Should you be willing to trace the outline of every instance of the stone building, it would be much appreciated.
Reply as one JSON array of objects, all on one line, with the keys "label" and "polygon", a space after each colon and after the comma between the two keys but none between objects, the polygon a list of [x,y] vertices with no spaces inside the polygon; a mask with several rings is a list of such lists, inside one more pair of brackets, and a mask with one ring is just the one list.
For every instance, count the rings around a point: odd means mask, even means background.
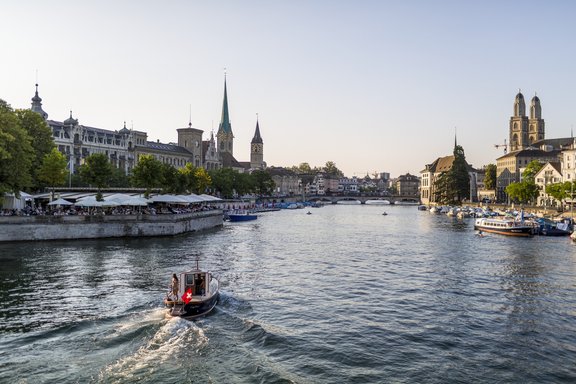
[{"label": "stone building", "polygon": [[[510,119],[509,135],[510,141],[509,152],[496,159],[497,164],[496,183],[496,199],[500,202],[507,202],[506,187],[512,183],[521,182],[521,174],[526,165],[532,161],[537,160],[542,163],[557,163],[568,159],[562,154],[573,145],[574,138],[545,139],[545,125],[542,115],[540,99],[536,96],[532,98],[530,106],[530,117],[525,116],[525,106],[523,94],[519,92],[515,98],[513,115]],[[562,171],[565,166],[561,165]]]},{"label": "stone building", "polygon": [[407,173],[407,174],[399,176],[396,181],[396,185],[397,195],[402,196],[420,196],[420,178],[414,175]]},{"label": "stone building", "polygon": [[251,169],[264,169],[266,165],[263,156],[263,144],[258,121],[256,125],[256,131],[251,144],[251,158],[249,162],[241,163],[234,158],[234,137],[229,117],[226,80],[224,81],[224,95],[221,120],[216,141],[212,132],[209,140],[203,140],[203,131],[193,127],[190,121],[188,127],[176,129],[179,142],[165,144],[158,141],[149,141],[147,133],[142,131],[127,128],[125,123],[120,130],[97,128],[82,124],[70,113],[70,117],[64,121],[48,120],[48,114],[42,109],[42,100],[38,93],[38,83],[32,101],[31,110],[40,114],[52,130],[54,141],[59,151],[66,155],[70,163],[70,171],[75,174],[87,156],[97,153],[102,153],[106,155],[113,166],[122,170],[128,175],[137,163],[141,155],[151,155],[161,162],[179,168],[184,167],[187,163],[210,170],[226,167],[232,168],[240,172],[245,172]]},{"label": "stone building", "polygon": [[[422,204],[432,204],[436,203],[435,195],[436,191],[435,184],[438,177],[442,174],[451,170],[455,158],[453,154],[449,156],[440,157],[431,163],[426,165],[424,170],[421,171],[420,192],[420,199]],[[468,200],[474,202],[478,200],[477,179],[476,170],[469,164],[467,164],[470,181],[470,190]]]}]

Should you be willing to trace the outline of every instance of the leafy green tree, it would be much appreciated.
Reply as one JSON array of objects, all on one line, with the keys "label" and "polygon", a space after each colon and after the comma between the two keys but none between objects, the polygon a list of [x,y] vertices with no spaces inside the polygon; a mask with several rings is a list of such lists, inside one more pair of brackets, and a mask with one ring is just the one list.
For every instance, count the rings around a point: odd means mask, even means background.
[{"label": "leafy green tree", "polygon": [[537,160],[532,160],[531,162],[526,165],[525,169],[522,174],[522,177],[524,181],[528,181],[529,182],[534,183],[534,180],[535,176],[541,169],[544,165],[543,163]]},{"label": "leafy green tree", "polygon": [[309,164],[310,163],[304,162],[302,163],[300,163],[299,166],[293,166],[291,169],[297,174],[308,174],[312,173],[312,169]]},{"label": "leafy green tree", "polygon": [[505,192],[509,195],[510,199],[519,203],[530,203],[534,201],[539,194],[539,188],[535,183],[525,180],[521,182],[511,183],[506,187]]},{"label": "leafy green tree", "polygon": [[197,181],[196,174],[197,168],[191,163],[186,163],[184,167],[183,167],[178,170],[180,181],[181,186],[184,191],[189,192],[194,192],[196,189]]},{"label": "leafy green tree", "polygon": [[139,157],[138,164],[132,169],[132,182],[137,187],[146,188],[145,196],[148,198],[153,187],[161,187],[163,184],[162,175],[162,163],[153,156],[151,155],[143,155]]},{"label": "leafy green tree", "polygon": [[261,196],[270,195],[274,192],[275,184],[270,173],[264,170],[254,170],[251,175],[253,180],[253,184],[255,189],[254,192]]},{"label": "leafy green tree", "polygon": [[161,177],[163,181],[162,185],[162,189],[163,193],[173,193],[178,194],[184,192],[184,189],[182,188],[180,175],[178,171],[174,166],[170,164],[162,163],[161,168]]},{"label": "leafy green tree", "polygon": [[202,194],[206,192],[206,191],[210,186],[212,182],[210,176],[207,171],[203,168],[197,168],[194,173],[195,179],[195,189],[192,191],[197,194]]},{"label": "leafy green tree", "polygon": [[31,144],[34,151],[35,155],[32,161],[32,180],[33,184],[37,189],[39,186],[39,170],[46,154],[49,154],[55,146],[51,130],[44,119],[37,113],[29,109],[18,109],[15,112],[20,121],[20,125],[26,130],[31,140]]},{"label": "leafy green tree", "polygon": [[223,168],[209,171],[209,175],[212,181],[212,185],[215,190],[225,199],[229,199],[233,198],[234,192],[234,186],[235,174],[238,173],[230,168]]},{"label": "leafy green tree", "polygon": [[67,159],[59,150],[54,147],[49,153],[45,154],[41,165],[38,170],[38,181],[45,183],[47,185],[52,187],[52,198],[54,198],[54,187],[64,185],[68,175],[67,166]]},{"label": "leafy green tree", "polygon": [[128,188],[131,186],[130,181],[130,179],[121,168],[112,167],[112,173],[109,184],[110,187],[123,188]]},{"label": "leafy green tree", "polygon": [[450,186],[454,189],[455,197],[455,202],[459,204],[461,203],[463,199],[470,197],[470,178],[468,170],[468,166],[462,146],[456,145],[454,149],[454,161],[450,170],[452,185]]},{"label": "leafy green tree", "polygon": [[327,161],[323,169],[324,172],[329,175],[334,176],[341,177],[343,176],[343,172],[337,168],[336,164],[332,161]]},{"label": "leafy green tree", "polygon": [[10,105],[0,98],[0,193],[8,191],[18,192],[32,185],[31,169],[35,156],[31,143],[31,139],[26,130],[21,127],[20,121]]},{"label": "leafy green tree", "polygon": [[84,181],[97,187],[98,191],[97,196],[97,200],[101,200],[101,189],[102,189],[109,185],[109,181],[113,173],[113,168],[109,161],[108,157],[102,153],[97,153],[89,156],[85,159],[85,163],[80,168],[80,175]]},{"label": "leafy green tree", "polygon": [[234,176],[234,182],[233,184],[235,192],[240,196],[247,194],[254,191],[254,187],[253,180],[250,174],[236,172]]},{"label": "leafy green tree", "polygon": [[458,145],[455,145],[453,153],[454,155],[454,159],[450,170],[441,174],[436,180],[434,185],[435,189],[435,201],[441,204],[460,205],[462,200],[470,196],[470,179],[468,171],[468,165],[465,159],[464,151],[462,147]]},{"label": "leafy green tree", "polygon": [[496,187],[496,180],[497,168],[495,164],[488,164],[485,168],[485,173],[484,184],[486,189],[489,190],[494,190]]},{"label": "leafy green tree", "polygon": [[551,196],[555,199],[563,202],[567,199],[571,198],[572,193],[576,192],[576,181],[571,182],[567,181],[563,183],[557,183],[546,185],[545,193]]}]

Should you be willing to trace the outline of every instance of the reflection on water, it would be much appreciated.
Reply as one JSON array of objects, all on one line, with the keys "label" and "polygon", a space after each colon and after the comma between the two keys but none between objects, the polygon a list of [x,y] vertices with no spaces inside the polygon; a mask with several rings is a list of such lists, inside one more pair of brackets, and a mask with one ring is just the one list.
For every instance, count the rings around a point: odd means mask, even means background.
[{"label": "reflection on water", "polygon": [[[475,237],[471,222],[418,211],[413,207],[386,207],[386,216],[378,206],[343,206],[312,209],[312,216],[299,209],[262,214],[256,222],[227,223],[222,229],[182,236],[147,239],[118,239],[0,245],[0,381],[69,382],[292,382],[298,383],[463,382],[566,382],[575,381],[576,341],[576,248],[568,239],[553,238],[518,239],[495,235]],[[221,301],[212,315],[193,322],[166,317],[161,302],[173,273],[194,266],[198,256],[203,267],[213,271],[221,279]]]}]

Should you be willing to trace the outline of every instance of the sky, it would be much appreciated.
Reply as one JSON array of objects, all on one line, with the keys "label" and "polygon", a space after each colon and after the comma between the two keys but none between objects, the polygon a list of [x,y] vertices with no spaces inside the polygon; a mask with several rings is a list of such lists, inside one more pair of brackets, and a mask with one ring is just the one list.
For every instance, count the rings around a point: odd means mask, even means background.
[{"label": "sky", "polygon": [[478,168],[495,161],[504,151],[494,146],[506,140],[515,97],[520,89],[528,105],[535,94],[540,97],[547,138],[569,137],[576,121],[576,1],[489,1],[367,0],[168,1],[128,0],[73,1],[9,0],[2,4],[0,79],[0,97],[14,108],[30,108],[37,81],[44,109],[52,120],[63,121],[72,113],[82,125],[113,130],[126,127],[147,132],[149,141],[177,142],[177,129],[189,126],[203,130],[205,140],[218,130],[221,116],[225,72],[236,160],[248,161],[257,119],[264,144],[264,159],[268,166],[294,166],[304,162],[319,167],[331,161],[349,177],[388,171],[393,178],[406,173],[417,174],[438,157],[452,155],[455,136],[469,163]]}]

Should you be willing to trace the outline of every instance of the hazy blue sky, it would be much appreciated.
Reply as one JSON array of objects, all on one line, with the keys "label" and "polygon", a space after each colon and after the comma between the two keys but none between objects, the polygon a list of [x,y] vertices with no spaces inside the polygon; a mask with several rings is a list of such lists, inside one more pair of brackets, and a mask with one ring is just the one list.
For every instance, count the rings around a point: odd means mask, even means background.
[{"label": "hazy blue sky", "polygon": [[290,166],[305,162],[319,167],[332,160],[348,176],[377,172],[390,172],[394,178],[407,172],[416,174],[435,159],[452,153],[455,130],[469,162],[477,167],[493,162],[503,152],[493,146],[506,140],[515,94],[521,89],[528,104],[536,92],[541,101],[547,138],[568,137],[576,119],[576,1],[292,1],[69,1],[9,0],[2,4],[0,96],[15,108],[29,108],[37,73],[43,105],[51,120],[66,120],[70,109],[81,124],[108,129],[121,129],[124,121],[135,129],[148,132],[150,141],[177,142],[176,128],[187,127],[191,110],[192,127],[204,130],[205,139],[218,128],[222,105],[224,71],[226,67],[230,115],[235,138],[234,157],[247,162],[258,113],[265,157],[268,166]]}]

